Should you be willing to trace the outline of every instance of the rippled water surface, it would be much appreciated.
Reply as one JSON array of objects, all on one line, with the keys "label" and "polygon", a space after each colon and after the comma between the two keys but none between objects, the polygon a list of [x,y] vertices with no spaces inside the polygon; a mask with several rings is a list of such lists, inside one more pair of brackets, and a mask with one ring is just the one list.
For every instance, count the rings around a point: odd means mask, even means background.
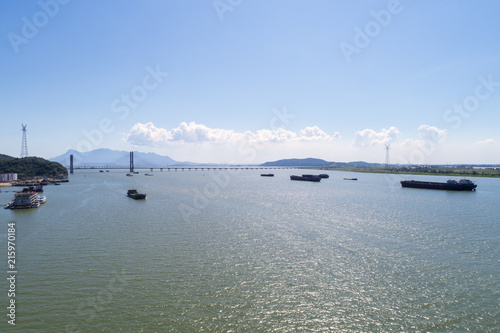
[{"label": "rippled water surface", "polygon": [[[301,170],[185,171],[155,172],[152,178],[140,174],[125,178],[123,171],[99,172],[77,170],[66,185],[44,187],[47,203],[40,208],[24,211],[1,210],[1,243],[6,263],[7,222],[16,222],[17,261],[16,324],[12,331],[26,332],[411,332],[499,332],[500,325],[500,179],[477,178],[478,191],[465,193],[400,188],[399,181],[411,177],[330,172],[330,178],[317,183],[289,181],[289,174],[302,174]],[[8,284],[4,281],[1,293],[4,312],[0,332],[7,328]],[[147,193],[147,200],[135,201],[124,196],[129,187]],[[0,199],[3,204],[11,199],[12,193],[1,192]],[[260,177],[261,172],[275,172],[275,178]],[[344,181],[343,177],[357,177],[359,181]],[[443,177],[431,178],[446,181]]]}]

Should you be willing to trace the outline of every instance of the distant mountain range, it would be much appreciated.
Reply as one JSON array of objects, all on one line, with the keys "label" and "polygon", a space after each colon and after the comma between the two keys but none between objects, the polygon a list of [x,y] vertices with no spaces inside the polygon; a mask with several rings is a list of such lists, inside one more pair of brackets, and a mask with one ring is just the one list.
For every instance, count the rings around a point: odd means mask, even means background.
[{"label": "distant mountain range", "polygon": [[[98,149],[86,152],[80,152],[70,149],[66,153],[49,159],[51,161],[55,161],[69,168],[71,154],[73,157],[74,167],[86,166],[91,167],[124,167],[129,165],[130,159],[129,151],[120,151],[108,149]],[[295,158],[293,159],[284,159],[260,164],[260,166],[272,167],[275,166],[298,167],[376,167],[382,165],[377,163],[369,163],[360,161],[356,162],[330,162],[322,159],[312,158],[299,159]],[[185,162],[179,162],[169,157],[151,153],[134,152],[134,165],[138,167],[188,166],[202,165],[201,163]],[[204,165],[217,165],[215,164],[205,164]]]},{"label": "distant mountain range", "polygon": [[[73,161],[74,167],[84,166],[97,167],[105,167],[128,166],[130,161],[130,152],[126,151],[121,151],[106,149],[98,149],[86,152],[80,152],[70,149],[66,153],[49,159],[49,160],[61,163],[63,165],[69,167],[70,161],[70,155],[73,155]],[[179,162],[174,160],[167,156],[163,156],[153,153],[134,152],[134,166],[145,166],[149,167],[160,166],[187,165],[194,164],[189,162]]]}]

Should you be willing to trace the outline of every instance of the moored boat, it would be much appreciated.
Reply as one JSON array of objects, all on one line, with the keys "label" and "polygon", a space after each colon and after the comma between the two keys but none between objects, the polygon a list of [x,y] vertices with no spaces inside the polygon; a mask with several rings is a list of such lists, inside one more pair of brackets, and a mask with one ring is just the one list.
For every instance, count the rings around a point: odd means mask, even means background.
[{"label": "moored boat", "polygon": [[274,174],[261,174],[262,177],[274,177]]},{"label": "moored boat", "polygon": [[42,204],[46,203],[46,196],[40,195],[39,194],[38,199],[39,203]]},{"label": "moored boat", "polygon": [[431,182],[423,181],[409,180],[401,181],[402,187],[409,188],[434,189],[440,190],[463,191],[475,191],[477,185],[473,182],[467,179],[462,179],[458,182],[451,179],[444,183],[442,182]]},{"label": "moored boat", "polygon": [[16,193],[13,201],[4,206],[5,209],[21,209],[38,208],[40,205],[39,197],[34,187],[29,187],[22,190]]}]

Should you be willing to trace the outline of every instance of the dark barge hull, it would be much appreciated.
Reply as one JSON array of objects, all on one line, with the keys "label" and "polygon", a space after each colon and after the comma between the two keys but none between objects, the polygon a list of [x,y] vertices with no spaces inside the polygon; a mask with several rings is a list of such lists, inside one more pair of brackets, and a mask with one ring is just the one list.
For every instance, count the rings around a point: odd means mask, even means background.
[{"label": "dark barge hull", "polygon": [[429,182],[421,181],[409,180],[407,181],[401,181],[402,187],[409,188],[432,189],[440,190],[461,191],[475,191],[477,185],[472,183],[449,183]]},{"label": "dark barge hull", "polygon": [[291,175],[290,178],[292,180],[304,181],[315,182],[320,182],[321,178],[317,176],[307,175],[299,176]]}]

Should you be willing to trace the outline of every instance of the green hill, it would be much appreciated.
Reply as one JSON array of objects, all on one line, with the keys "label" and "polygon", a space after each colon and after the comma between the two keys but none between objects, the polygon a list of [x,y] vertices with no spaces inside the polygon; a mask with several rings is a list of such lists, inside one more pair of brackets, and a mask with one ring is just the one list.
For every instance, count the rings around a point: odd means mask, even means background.
[{"label": "green hill", "polygon": [[59,163],[50,161],[37,157],[31,157],[17,158],[6,155],[0,154],[0,174],[7,173],[18,173],[18,179],[29,179],[37,176],[54,178],[55,177],[67,177],[68,170]]}]

